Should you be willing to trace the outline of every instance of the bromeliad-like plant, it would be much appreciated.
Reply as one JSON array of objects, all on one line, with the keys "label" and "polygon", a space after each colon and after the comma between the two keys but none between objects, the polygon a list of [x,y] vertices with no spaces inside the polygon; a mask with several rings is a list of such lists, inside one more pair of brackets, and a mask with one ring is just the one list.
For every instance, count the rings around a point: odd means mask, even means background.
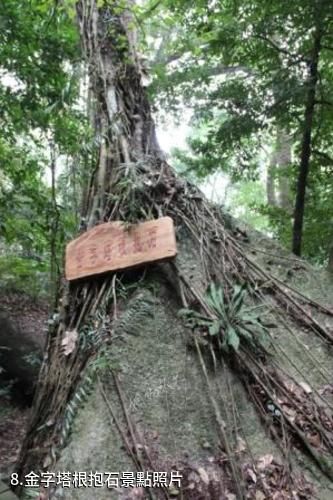
[{"label": "bromeliad-like plant", "polygon": [[246,299],[248,298],[247,285],[236,285],[229,295],[224,292],[223,288],[212,283],[209,287],[204,298],[207,308],[212,312],[211,317],[189,309],[181,309],[179,313],[186,318],[187,325],[193,329],[200,328],[206,328],[210,337],[215,338],[219,348],[224,351],[229,352],[230,348],[237,352],[242,342],[253,350],[268,353],[268,349],[270,341],[267,326],[263,323],[258,311],[261,306],[256,306],[250,307],[246,305]]}]

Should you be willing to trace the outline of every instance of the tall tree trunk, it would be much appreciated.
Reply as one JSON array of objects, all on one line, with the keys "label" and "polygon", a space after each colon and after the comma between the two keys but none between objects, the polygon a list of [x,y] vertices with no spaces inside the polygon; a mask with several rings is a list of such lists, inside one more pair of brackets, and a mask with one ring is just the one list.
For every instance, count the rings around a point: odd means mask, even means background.
[{"label": "tall tree trunk", "polygon": [[321,43],[322,35],[321,28],[317,27],[314,37],[314,42],[310,66],[310,74],[308,84],[308,89],[304,115],[303,132],[301,147],[301,158],[296,189],[296,197],[294,213],[293,238],[292,245],[292,251],[297,255],[301,256],[302,244],[303,223],[304,217],[305,203],[305,199],[308,176],[310,166],[311,154],[312,129],[315,110],[316,98],[316,88],[318,80],[318,65],[321,47]]},{"label": "tall tree trunk", "polygon": [[267,168],[266,185],[266,189],[267,201],[269,205],[273,207],[277,205],[276,192],[275,188],[276,168],[276,153],[275,148],[271,155],[269,163]]},{"label": "tall tree trunk", "polygon": [[[134,171],[134,164],[144,169],[147,164],[155,165],[155,169],[160,167],[163,156],[156,139],[155,129],[146,95],[141,81],[143,75],[139,58],[136,51],[136,37],[130,13],[125,7],[115,23],[111,7],[106,7],[99,11],[96,6],[94,0],[78,1],[77,10],[84,51],[89,71],[91,86],[95,95],[96,105],[95,114],[97,126],[97,133],[100,143],[99,161],[91,182],[86,209],[88,227],[93,226],[96,222],[109,219],[110,213],[104,211],[113,187],[120,175]],[[113,53],[116,57],[110,58]]]},{"label": "tall tree trunk", "polygon": [[278,204],[280,208],[284,209],[287,213],[291,213],[292,207],[292,203],[290,187],[290,179],[288,175],[288,169],[290,169],[291,161],[291,140],[289,134],[284,130],[279,130],[277,138],[277,162],[278,198]]},{"label": "tall tree trunk", "polygon": [[333,273],[333,243],[332,243],[329,254],[328,267],[329,271]]},{"label": "tall tree trunk", "polygon": [[[124,7],[117,14],[109,7],[100,8],[95,0],[79,0],[77,4],[77,15],[83,48],[96,107],[95,112],[99,152],[97,164],[92,174],[82,212],[88,228],[102,221],[108,221],[116,218],[131,222],[135,221],[143,207],[132,198],[133,185],[142,172],[156,180],[161,179],[162,173],[172,175],[157,142],[154,124],[145,90],[141,83],[141,66],[136,51],[133,21],[128,9]],[[45,421],[61,422],[69,398],[89,360],[93,355],[93,351],[80,352],[79,345],[69,359],[63,356],[62,340],[69,330],[77,330],[83,325],[87,314],[87,300],[90,304],[95,296],[95,310],[99,300],[95,293],[101,286],[100,282],[93,284],[86,282],[71,287],[65,282],[59,305],[59,317],[51,327],[48,339],[47,358],[42,367],[28,434],[22,450],[19,472],[23,474],[44,463],[50,451],[41,452],[40,445],[45,431],[51,441],[58,442],[56,427],[45,428]],[[37,433],[41,425],[45,430]],[[140,186],[144,194],[145,186]]]},{"label": "tall tree trunk", "polygon": [[267,201],[270,206],[277,206],[284,209],[289,212],[291,208],[291,202],[290,183],[286,171],[291,163],[291,147],[290,138],[284,129],[277,129],[274,149],[272,152],[267,170],[266,187]]}]

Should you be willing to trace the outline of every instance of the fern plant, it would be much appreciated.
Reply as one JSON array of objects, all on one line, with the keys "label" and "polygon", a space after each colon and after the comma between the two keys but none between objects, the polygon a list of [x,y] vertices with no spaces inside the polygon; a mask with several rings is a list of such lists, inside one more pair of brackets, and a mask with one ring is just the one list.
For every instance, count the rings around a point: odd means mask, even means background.
[{"label": "fern plant", "polygon": [[237,352],[242,341],[254,350],[260,349],[267,353],[270,340],[267,327],[263,323],[258,311],[261,306],[249,307],[246,304],[246,299],[248,295],[245,285],[240,286],[236,285],[233,290],[229,299],[224,292],[223,288],[212,283],[207,291],[205,298],[206,304],[212,313],[211,317],[206,316],[190,309],[181,309],[179,314],[186,318],[187,325],[193,329],[203,327],[207,329],[210,337],[215,339],[220,349],[227,352],[231,349]]}]

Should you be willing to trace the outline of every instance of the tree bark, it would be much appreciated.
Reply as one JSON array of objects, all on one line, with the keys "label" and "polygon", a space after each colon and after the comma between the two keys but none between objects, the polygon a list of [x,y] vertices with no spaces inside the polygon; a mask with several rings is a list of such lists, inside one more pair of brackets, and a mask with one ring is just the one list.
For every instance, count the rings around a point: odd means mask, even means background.
[{"label": "tree bark", "polygon": [[321,45],[322,34],[321,29],[317,27],[314,37],[314,42],[310,66],[310,72],[308,84],[308,89],[304,115],[303,132],[301,147],[301,157],[296,190],[296,197],[294,215],[292,250],[294,254],[300,256],[302,249],[302,239],[303,227],[305,204],[306,190],[311,158],[312,129],[316,102],[316,88],[318,80],[318,67]]},{"label": "tree bark", "polygon": [[269,163],[267,168],[266,187],[267,203],[272,207],[276,206],[277,204],[275,185],[276,167],[276,151],[274,150],[271,155]]},{"label": "tree bark", "polygon": [[328,267],[329,271],[333,273],[333,243],[332,243],[329,254]]},{"label": "tree bark", "polygon": [[290,138],[284,129],[277,129],[274,149],[271,155],[267,170],[266,187],[267,201],[269,205],[273,207],[276,206],[283,209],[289,213],[291,209],[291,202],[290,183],[287,174],[287,170],[291,163],[291,147]]},{"label": "tree bark", "polygon": [[[77,4],[77,15],[84,55],[88,69],[90,83],[95,99],[96,132],[99,143],[98,160],[90,180],[82,215],[88,228],[102,222],[118,219],[131,223],[142,217],[143,204],[135,199],[136,193],[147,198],[148,184],[158,184],[162,201],[166,206],[166,198],[173,193],[172,182],[175,177],[165,160],[156,138],[155,127],[146,93],[141,81],[141,67],[136,51],[135,31],[129,8],[125,7],[115,13],[111,7],[100,8],[95,0],[79,0]],[[99,280],[93,283],[86,281],[70,286],[64,281],[58,307],[57,321],[50,327],[46,354],[39,377],[29,429],[22,450],[18,471],[21,476],[36,468],[40,468],[49,461],[50,449],[41,445],[44,439],[59,445],[59,426],[63,420],[66,406],[89,361],[94,355],[94,346],[82,352],[78,344],[69,359],[63,356],[62,340],[69,330],[78,330],[83,326],[91,309],[96,310],[101,298],[100,290],[110,286],[108,279],[104,283]],[[162,207],[155,205],[152,209],[156,217],[162,213]],[[168,187],[159,182],[164,174],[168,177]],[[140,183],[140,175],[146,175],[145,185]],[[55,422],[50,426],[44,426],[47,421]]]},{"label": "tree bark", "polygon": [[[115,22],[111,7],[98,9],[93,0],[78,1],[77,11],[83,47],[90,78],[90,84],[97,102],[95,111],[97,134],[100,143],[99,160],[90,184],[85,216],[88,228],[100,221],[107,220],[110,214],[104,211],[113,187],[123,172],[129,173],[135,171],[132,167],[136,164],[144,168],[144,164],[151,163],[158,168],[163,160],[163,155],[157,142],[154,123],[151,116],[149,104],[142,83],[143,74],[140,61],[136,51],[136,37],[129,12],[125,7]],[[110,53],[115,56],[111,60]]]},{"label": "tree bark", "polygon": [[288,213],[292,213],[292,202],[290,188],[290,179],[288,176],[288,170],[291,164],[291,141],[290,137],[285,130],[278,131],[277,143],[278,151],[277,166],[278,170],[277,174],[278,186],[278,206]]}]

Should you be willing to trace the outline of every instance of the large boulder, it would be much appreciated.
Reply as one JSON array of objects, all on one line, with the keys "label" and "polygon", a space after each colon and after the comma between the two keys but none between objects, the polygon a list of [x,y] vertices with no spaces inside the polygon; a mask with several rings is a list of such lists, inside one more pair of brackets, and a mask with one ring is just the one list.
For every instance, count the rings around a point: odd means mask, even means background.
[{"label": "large boulder", "polygon": [[[161,471],[179,470],[183,476],[184,488],[181,494],[176,484],[168,492],[177,498],[210,499],[237,498],[232,494],[228,495],[228,476],[223,468],[224,454],[219,447],[219,426],[212,402],[212,392],[221,412],[222,423],[230,439],[239,439],[238,454],[251,450],[254,462],[258,464],[256,475],[248,463],[249,483],[260,481],[257,472],[264,469],[271,479],[276,473],[276,490],[285,495],[277,498],[301,498],[284,489],[283,457],[278,444],[269,432],[271,422],[262,422],[241,381],[241,375],[228,363],[219,364],[214,370],[212,360],[207,358],[209,388],[191,338],[191,333],[178,316],[179,299],[156,267],[138,285],[122,311],[121,305],[112,328],[110,346],[107,342],[102,353],[90,366],[69,403],[64,421],[64,448],[54,471],[112,472],[117,473],[139,469]],[[332,377],[333,367],[331,353],[325,342],[306,329],[291,323],[284,313],[280,323],[274,327],[273,336],[288,355],[287,359],[281,352],[277,359],[299,383],[321,390],[325,387],[324,373]],[[258,234],[244,229],[249,254],[253,260],[281,279],[282,283],[291,283],[304,293],[332,307],[333,286],[329,275],[290,255],[273,242]],[[291,445],[289,460],[295,475],[295,491],[303,491],[305,498],[313,498],[308,479],[314,486],[319,499],[326,500],[333,499],[332,483],[315,465],[303,449]],[[114,499],[146,498],[143,488],[66,488],[59,484],[52,498],[89,500],[93,497],[99,500]],[[200,260],[188,238],[184,237],[179,240],[178,265],[193,287],[205,287]],[[318,312],[318,320],[332,329],[332,319]],[[154,495],[165,499],[161,487]],[[256,498],[268,498],[262,491]],[[95,379],[90,375],[97,372],[99,376]],[[235,429],[236,420],[241,424]]]}]

